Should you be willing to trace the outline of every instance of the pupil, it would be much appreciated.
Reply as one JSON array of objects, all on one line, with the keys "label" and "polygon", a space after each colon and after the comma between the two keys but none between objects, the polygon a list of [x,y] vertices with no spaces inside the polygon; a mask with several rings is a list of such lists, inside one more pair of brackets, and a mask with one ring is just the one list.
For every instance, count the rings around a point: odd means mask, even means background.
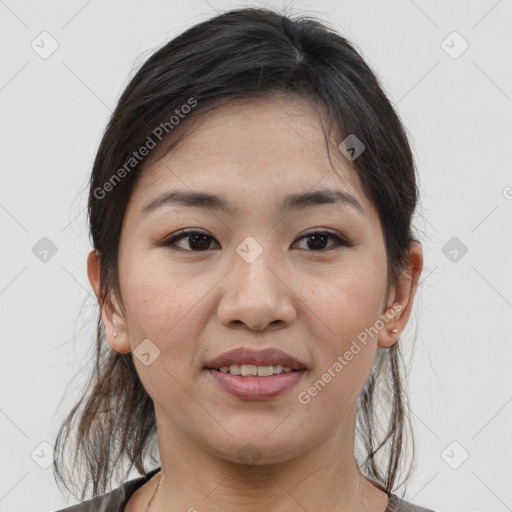
[{"label": "pupil", "polygon": [[201,242],[199,245],[199,249],[207,249],[209,244],[208,243],[208,237],[205,235],[192,235],[189,240],[189,247],[190,245],[192,249],[193,248],[192,246],[195,242],[198,239],[202,239],[203,245],[201,248]]},{"label": "pupil", "polygon": [[325,242],[327,238],[325,235],[320,235],[316,234],[311,236],[307,238],[309,238],[309,241],[313,240],[313,245],[315,245],[315,243],[318,243],[319,239],[323,239],[323,240],[324,243],[319,244],[323,247],[318,247],[318,245],[315,247],[313,247],[317,249],[321,249],[325,248]]}]

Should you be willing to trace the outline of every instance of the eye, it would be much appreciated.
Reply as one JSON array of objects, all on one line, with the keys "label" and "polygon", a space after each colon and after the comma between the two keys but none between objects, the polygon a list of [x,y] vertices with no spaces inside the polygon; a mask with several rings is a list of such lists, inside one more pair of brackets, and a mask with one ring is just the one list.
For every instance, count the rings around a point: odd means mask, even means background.
[{"label": "eye", "polygon": [[[192,252],[201,252],[209,249],[210,243],[214,238],[207,234],[199,231],[189,230],[183,230],[162,241],[159,245],[167,247],[168,246],[176,246],[182,249],[191,251]],[[188,238],[188,244],[185,241],[184,245],[188,245],[188,249],[187,247],[179,247],[177,242],[184,240],[184,239]]]},{"label": "eye", "polygon": [[[352,247],[353,245],[347,241],[341,238],[335,234],[327,231],[316,231],[306,234],[297,240],[307,240],[310,248],[315,252],[326,252],[327,250],[331,250],[337,246],[341,246]],[[326,242],[328,239],[334,240],[335,243],[328,249],[325,248]]]},{"label": "eye", "polygon": [[[175,246],[181,249],[193,252],[202,252],[211,248],[211,242],[216,240],[206,233],[200,231],[188,230],[183,230],[167,238],[158,245],[165,247]],[[333,233],[326,231],[314,231],[302,236],[298,240],[306,240],[309,245],[308,249],[314,252],[326,252],[326,250],[332,250],[333,247],[339,246],[352,247],[352,244]],[[330,239],[334,241],[330,248],[326,249],[326,242]],[[184,241],[182,247],[177,243],[182,241]],[[296,247],[296,241],[292,247]]]}]

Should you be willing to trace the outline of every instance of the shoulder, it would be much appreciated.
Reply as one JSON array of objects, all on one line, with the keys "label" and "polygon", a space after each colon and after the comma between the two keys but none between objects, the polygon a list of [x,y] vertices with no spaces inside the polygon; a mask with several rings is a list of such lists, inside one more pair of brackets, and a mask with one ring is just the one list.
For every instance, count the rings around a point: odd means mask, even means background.
[{"label": "shoulder", "polygon": [[54,512],[122,512],[130,497],[149,479],[161,469],[159,467],[152,470],[144,476],[127,481],[117,488],[109,492],[102,495],[96,496],[91,499],[75,505],[56,511]]},{"label": "shoulder", "polygon": [[388,505],[385,512],[435,512],[430,509],[427,509],[413,504],[400,499],[397,495],[391,494],[388,501]]}]

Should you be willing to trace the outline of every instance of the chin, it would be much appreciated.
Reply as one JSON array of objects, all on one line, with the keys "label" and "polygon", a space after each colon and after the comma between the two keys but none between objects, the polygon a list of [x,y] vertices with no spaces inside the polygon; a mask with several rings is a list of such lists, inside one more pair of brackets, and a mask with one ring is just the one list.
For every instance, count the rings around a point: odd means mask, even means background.
[{"label": "chin", "polygon": [[237,435],[232,432],[232,436],[220,443],[210,442],[210,451],[217,457],[235,463],[249,465],[262,465],[277,464],[290,461],[304,451],[306,443],[303,439],[298,439],[289,435],[283,434],[279,435],[272,433],[268,435],[265,430],[252,427],[254,433],[246,431]]}]

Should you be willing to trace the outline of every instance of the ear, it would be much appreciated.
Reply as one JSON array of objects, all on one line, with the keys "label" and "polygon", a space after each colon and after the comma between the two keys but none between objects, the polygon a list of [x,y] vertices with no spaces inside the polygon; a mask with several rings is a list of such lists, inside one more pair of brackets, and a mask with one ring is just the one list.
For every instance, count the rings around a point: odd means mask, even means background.
[{"label": "ear", "polygon": [[[384,328],[379,332],[378,339],[378,346],[382,348],[389,348],[397,342],[406,325],[410,315],[412,308],[413,301],[423,266],[423,254],[421,244],[414,241],[411,244],[407,261],[397,281],[390,294],[390,304],[392,304],[382,316],[386,319]],[[393,332],[396,328],[397,332]]]},{"label": "ear", "polygon": [[[127,353],[131,350],[127,333],[126,322],[123,313],[115,296],[112,292],[105,301],[101,311],[102,317],[106,330],[107,339],[112,349],[121,353]],[[101,305],[101,295],[100,262],[98,250],[94,249],[88,254],[87,265],[88,278],[97,298],[98,301]]]}]

